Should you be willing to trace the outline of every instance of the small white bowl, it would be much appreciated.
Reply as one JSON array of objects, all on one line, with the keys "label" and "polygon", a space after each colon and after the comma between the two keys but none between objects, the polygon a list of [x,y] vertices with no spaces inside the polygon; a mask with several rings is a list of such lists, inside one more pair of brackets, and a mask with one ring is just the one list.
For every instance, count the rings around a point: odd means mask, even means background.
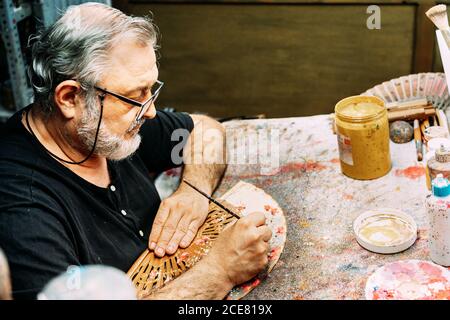
[{"label": "small white bowl", "polygon": [[[407,249],[417,240],[417,226],[413,218],[409,215],[399,210],[388,208],[381,208],[379,209],[365,211],[354,220],[353,229],[358,243],[367,250],[377,253],[388,254],[398,253]],[[388,234],[396,237],[394,238],[389,238]]]}]

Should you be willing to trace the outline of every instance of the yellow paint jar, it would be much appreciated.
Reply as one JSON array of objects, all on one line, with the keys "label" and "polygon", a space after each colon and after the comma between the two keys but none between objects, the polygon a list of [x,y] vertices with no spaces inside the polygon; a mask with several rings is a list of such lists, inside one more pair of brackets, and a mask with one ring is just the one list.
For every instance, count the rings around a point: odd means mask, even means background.
[{"label": "yellow paint jar", "polygon": [[344,99],[338,102],[335,107],[336,130],[339,149],[340,161],[342,173],[352,178],[361,180],[374,179],[383,176],[389,172],[391,168],[391,162],[389,146],[389,126],[386,107],[382,99],[372,96],[353,96]]}]

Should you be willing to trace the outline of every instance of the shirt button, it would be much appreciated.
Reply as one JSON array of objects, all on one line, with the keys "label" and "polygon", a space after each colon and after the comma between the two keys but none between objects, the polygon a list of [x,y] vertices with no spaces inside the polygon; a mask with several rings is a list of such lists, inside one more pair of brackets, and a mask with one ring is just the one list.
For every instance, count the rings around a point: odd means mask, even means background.
[{"label": "shirt button", "polygon": [[144,235],[144,234],[142,230],[139,230],[139,233],[142,238]]},{"label": "shirt button", "polygon": [[110,190],[114,192],[115,190],[116,192],[116,187],[113,185],[111,185],[110,188]]},{"label": "shirt button", "polygon": [[124,210],[121,210],[122,215],[126,216],[127,214],[128,213]]}]

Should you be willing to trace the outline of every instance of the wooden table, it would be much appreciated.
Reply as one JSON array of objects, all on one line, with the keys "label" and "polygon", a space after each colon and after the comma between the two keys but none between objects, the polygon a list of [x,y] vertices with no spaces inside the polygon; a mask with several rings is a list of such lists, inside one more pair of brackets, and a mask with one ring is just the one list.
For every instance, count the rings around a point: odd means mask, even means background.
[{"label": "wooden table", "polygon": [[[427,244],[428,228],[424,202],[426,194],[425,170],[421,162],[417,162],[414,143],[400,144],[391,143],[392,169],[385,177],[369,181],[357,181],[341,174],[336,138],[331,129],[329,114],[312,117],[234,121],[225,124],[228,131],[228,153],[240,153],[253,148],[250,153],[255,152],[255,140],[248,143],[252,148],[239,146],[233,139],[249,136],[249,132],[263,132],[272,130],[279,133],[280,167],[276,170],[265,170],[261,175],[261,166],[252,164],[230,164],[222,182],[214,196],[218,197],[241,179],[262,188],[274,198],[283,209],[287,222],[287,238],[284,250],[278,263],[267,279],[248,295],[246,299],[363,299],[366,280],[373,271],[386,263],[406,259],[429,259]],[[402,253],[387,255],[375,254],[364,249],[356,242],[352,227],[353,220],[365,209],[388,207],[403,210],[414,218],[418,226],[418,238],[414,245]]]}]

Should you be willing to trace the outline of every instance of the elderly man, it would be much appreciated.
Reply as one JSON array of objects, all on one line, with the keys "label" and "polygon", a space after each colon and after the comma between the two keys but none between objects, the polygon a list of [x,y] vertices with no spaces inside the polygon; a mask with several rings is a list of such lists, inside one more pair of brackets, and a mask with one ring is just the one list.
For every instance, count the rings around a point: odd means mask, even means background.
[{"label": "elderly man", "polygon": [[[155,52],[157,36],[153,24],[145,18],[127,16],[118,10],[103,5],[90,3],[71,7],[52,27],[33,39],[32,62],[29,72],[35,95],[35,103],[15,114],[7,123],[7,133],[0,138],[0,244],[9,259],[14,298],[34,298],[46,283],[72,265],[105,264],[126,271],[147,246],[159,256],[174,253],[178,247],[187,247],[206,218],[209,201],[183,184],[168,198],[161,202],[149,175],[182,164],[176,159],[201,158],[203,162],[184,163],[183,177],[211,195],[226,167],[219,162],[209,163],[211,154],[223,154],[224,131],[221,125],[208,117],[156,111],[154,103],[164,84],[159,80]],[[148,298],[167,299],[221,299],[234,286],[247,280],[263,269],[267,261],[268,240],[272,237],[262,213],[252,213],[224,231],[208,255],[190,270]],[[174,130],[185,132],[186,139],[180,141],[172,138]],[[206,138],[202,133],[213,129],[222,135]],[[209,148],[197,148],[201,139]],[[180,145],[185,147],[182,155],[177,155]]]}]

